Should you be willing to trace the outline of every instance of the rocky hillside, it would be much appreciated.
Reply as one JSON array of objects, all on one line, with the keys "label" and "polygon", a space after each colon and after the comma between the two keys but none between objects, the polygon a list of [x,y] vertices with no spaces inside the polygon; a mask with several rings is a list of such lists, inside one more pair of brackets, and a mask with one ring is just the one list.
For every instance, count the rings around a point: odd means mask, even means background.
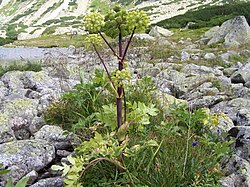
[{"label": "rocky hillside", "polygon": [[[146,39],[147,43],[143,46],[135,46],[128,52],[129,70],[135,79],[146,76],[151,76],[160,90],[163,98],[163,105],[178,101],[187,102],[190,109],[196,109],[206,107],[209,112],[221,114],[215,134],[221,137],[223,133],[228,133],[228,137],[235,137],[232,147],[233,151],[232,155],[225,163],[222,168],[225,174],[221,181],[221,187],[234,187],[250,186],[249,176],[250,172],[249,153],[250,149],[249,145],[250,133],[249,127],[250,121],[250,56],[249,45],[245,46],[241,36],[249,36],[250,28],[244,17],[237,17],[226,22],[220,27],[214,28],[206,33],[201,43],[215,41],[223,39],[226,43],[234,41],[244,45],[229,51],[218,44],[217,49],[211,48],[205,50],[203,45],[189,39],[180,41],[176,43],[167,40],[167,36],[173,34],[158,28],[152,29],[150,33],[136,36]],[[0,76],[0,98],[1,102],[0,113],[0,163],[10,170],[15,182],[25,176],[30,176],[31,187],[48,186],[63,187],[63,179],[58,173],[54,173],[51,169],[51,165],[60,162],[67,162],[66,157],[71,154],[73,147],[78,141],[72,134],[65,135],[63,129],[58,126],[47,125],[42,114],[52,101],[56,101],[62,92],[71,88],[75,84],[80,82],[79,74],[79,67],[84,68],[86,80],[93,75],[94,69],[102,69],[102,64],[97,64],[98,60],[93,53],[72,48],[72,54],[59,58],[65,60],[51,60],[53,67],[45,60],[43,70],[39,72],[30,72],[12,71]],[[105,61],[110,69],[117,65],[116,58],[107,54]],[[0,186],[5,185],[9,175],[1,175],[0,180]],[[174,54],[169,54],[175,49]]]},{"label": "rocky hillside", "polygon": [[[250,187],[250,164],[249,160],[250,118],[250,50],[249,46],[250,38],[250,28],[245,18],[241,16],[227,21],[220,26],[212,28],[205,33],[199,41],[190,38],[170,40],[169,36],[176,37],[177,34],[156,26],[147,34],[138,34],[134,36],[139,40],[143,39],[143,43],[138,42],[129,50],[127,58],[129,71],[133,77],[133,81],[150,75],[159,89],[163,105],[178,101],[187,103],[190,109],[206,108],[212,114],[218,114],[219,118],[214,134],[221,138],[223,134],[234,138],[231,157],[227,159],[223,165],[224,176],[220,182],[222,187]],[[25,176],[30,176],[29,183],[31,187],[48,186],[63,187],[63,177],[51,170],[51,165],[68,162],[66,157],[72,153],[73,147],[80,142],[71,134],[66,135],[61,127],[48,125],[44,119],[44,112],[51,103],[59,98],[62,92],[70,90],[75,84],[80,82],[79,67],[84,70],[83,76],[87,80],[92,76],[95,70],[103,68],[94,54],[77,48],[72,48],[70,54],[62,53],[61,57],[57,59],[47,58],[43,63],[43,70],[38,72],[28,71],[9,71],[0,76],[0,163],[12,172],[8,174],[0,176],[0,186],[4,186],[10,175],[12,176],[14,183]],[[117,66],[116,58],[104,51],[108,68],[113,68]],[[223,46],[230,47],[230,49],[224,48]]]},{"label": "rocky hillside", "polygon": [[[109,9],[111,3],[118,3],[124,5],[129,9],[133,9],[135,8],[144,10],[150,17],[151,23],[155,23],[177,15],[183,14],[189,10],[207,7],[213,5],[218,5],[230,3],[230,0],[206,0],[202,1],[198,0],[144,0],[74,0],[52,0],[48,1],[44,0],[2,0],[0,3],[0,37],[16,38],[19,33],[23,33],[17,37],[20,39],[35,38],[43,34],[48,34],[57,33],[55,34],[82,32],[82,18],[87,11],[100,11],[104,12]],[[246,1],[244,0],[232,1],[235,3]]]}]

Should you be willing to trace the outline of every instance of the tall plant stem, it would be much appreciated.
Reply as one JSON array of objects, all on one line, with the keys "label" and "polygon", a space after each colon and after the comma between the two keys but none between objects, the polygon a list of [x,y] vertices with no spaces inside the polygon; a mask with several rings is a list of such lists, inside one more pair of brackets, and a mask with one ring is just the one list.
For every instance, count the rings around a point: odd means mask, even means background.
[{"label": "tall plant stem", "polygon": [[120,58],[117,54],[113,48],[107,40],[100,31],[98,33],[102,38],[107,45],[113,53],[115,57],[116,56],[120,61]]},{"label": "tall plant stem", "polygon": [[107,74],[110,81],[113,87],[115,88],[115,86],[111,76],[107,68],[103,59],[97,49],[95,45],[93,45],[95,51],[98,56],[98,57],[100,60],[105,70],[106,74]]},{"label": "tall plant stem", "polygon": [[124,105],[123,103],[124,107],[124,122],[123,123],[125,124],[127,116],[127,112],[126,101],[126,97],[124,89],[123,88],[123,93]]},{"label": "tall plant stem", "polygon": [[184,161],[183,168],[182,178],[183,177],[185,176],[185,172],[187,163],[188,156],[189,146],[189,141],[191,138],[190,134],[191,132],[190,133],[191,129],[191,111],[189,111],[189,116],[187,124],[188,128],[188,132],[186,144],[186,149]]},{"label": "tall plant stem", "polygon": [[188,135],[186,143],[186,149],[184,161],[183,168],[182,177],[186,176],[185,175],[186,166],[188,157],[189,142],[190,133],[190,129],[188,129]]},{"label": "tall plant stem", "polygon": [[[116,101],[117,109],[117,124],[119,129],[122,124],[122,97],[123,89],[121,85],[119,88],[118,86],[117,92],[118,96]],[[121,59],[123,58],[122,54],[123,56],[122,45],[122,33],[120,27],[119,29],[119,47],[118,45],[119,49],[119,58]],[[118,68],[120,71],[124,69],[122,61],[123,60],[119,60],[118,67]]]},{"label": "tall plant stem", "polygon": [[129,41],[127,42],[123,53],[122,56],[121,62],[123,62],[124,59],[126,55],[128,49],[131,42],[136,29],[136,27],[134,27],[134,28],[131,35],[130,36]]}]

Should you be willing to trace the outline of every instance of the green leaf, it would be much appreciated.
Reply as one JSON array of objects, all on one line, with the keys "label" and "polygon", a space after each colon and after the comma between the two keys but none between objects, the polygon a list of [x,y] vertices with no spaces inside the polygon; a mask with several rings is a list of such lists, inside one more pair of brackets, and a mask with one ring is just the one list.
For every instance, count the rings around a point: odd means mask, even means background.
[{"label": "green leaf", "polygon": [[119,141],[124,141],[126,137],[128,130],[129,125],[128,124],[126,121],[125,123],[120,126],[117,132],[117,137]]},{"label": "green leaf", "polygon": [[10,170],[0,170],[0,175],[6,174],[10,172]]},{"label": "green leaf", "polygon": [[70,164],[75,165],[75,158],[74,158],[70,156],[67,157],[67,158],[70,163]]},{"label": "green leaf", "polygon": [[157,142],[154,140],[148,140],[150,141],[146,142],[146,145],[151,147],[155,147],[159,146]]},{"label": "green leaf", "polygon": [[24,177],[26,178],[23,178],[17,182],[16,186],[14,187],[25,187],[29,179],[29,177]]},{"label": "green leaf", "polygon": [[5,187],[13,187],[13,186],[12,183],[13,185],[12,179],[10,176]]},{"label": "green leaf", "polygon": [[65,168],[62,166],[56,165],[52,165],[51,169],[55,171],[62,170]]}]

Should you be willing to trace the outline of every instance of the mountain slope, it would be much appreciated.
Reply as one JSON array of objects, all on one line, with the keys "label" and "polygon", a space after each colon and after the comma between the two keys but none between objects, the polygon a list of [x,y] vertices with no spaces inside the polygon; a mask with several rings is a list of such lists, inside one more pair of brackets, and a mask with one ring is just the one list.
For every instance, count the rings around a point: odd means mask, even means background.
[{"label": "mountain slope", "polygon": [[117,3],[124,5],[128,9],[140,9],[145,11],[149,16],[152,24],[175,16],[183,14],[189,10],[193,10],[200,8],[208,7],[212,5],[216,5],[232,3],[244,2],[244,0],[48,0],[0,0],[0,37],[7,37],[11,39],[16,39],[19,33],[19,39],[35,38],[43,34],[50,34],[54,33],[61,34],[65,33],[82,32],[82,24],[83,16],[89,11],[98,11],[105,12],[112,7],[112,4]]}]

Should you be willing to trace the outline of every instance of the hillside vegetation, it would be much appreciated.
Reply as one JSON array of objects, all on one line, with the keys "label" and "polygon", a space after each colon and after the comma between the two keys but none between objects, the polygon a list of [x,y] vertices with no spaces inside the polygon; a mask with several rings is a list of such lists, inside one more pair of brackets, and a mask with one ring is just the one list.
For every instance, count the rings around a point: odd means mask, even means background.
[{"label": "hillside vegetation", "polygon": [[161,26],[165,28],[182,28],[186,26],[188,22],[193,22],[196,24],[192,24],[189,28],[195,28],[210,27],[218,25],[221,25],[223,22],[236,16],[244,15],[249,23],[250,23],[250,2],[245,2],[247,3],[243,3],[237,4],[237,3],[222,5],[224,6],[214,6],[206,8],[195,10],[197,11],[189,11],[186,13],[182,15],[175,16],[175,17],[158,22],[156,25]]}]

